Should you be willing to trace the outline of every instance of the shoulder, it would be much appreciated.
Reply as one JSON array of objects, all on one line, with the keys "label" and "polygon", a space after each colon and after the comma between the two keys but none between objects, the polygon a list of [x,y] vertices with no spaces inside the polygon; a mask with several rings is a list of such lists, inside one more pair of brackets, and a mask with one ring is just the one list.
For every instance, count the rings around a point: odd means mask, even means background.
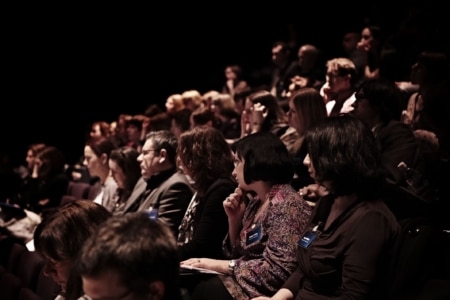
[{"label": "shoulder", "polygon": [[399,226],[396,218],[390,209],[386,205],[383,200],[379,199],[377,200],[367,201],[363,201],[362,204],[357,207],[353,214],[353,218],[361,225],[366,224],[370,226],[376,225],[378,227],[384,224],[389,224],[389,226],[397,227]]},{"label": "shoulder", "polygon": [[295,189],[289,184],[284,184],[282,185],[276,185],[273,189],[274,194],[270,201],[273,207],[282,209],[286,208],[304,211],[310,214],[312,209],[304,199],[302,199]]}]

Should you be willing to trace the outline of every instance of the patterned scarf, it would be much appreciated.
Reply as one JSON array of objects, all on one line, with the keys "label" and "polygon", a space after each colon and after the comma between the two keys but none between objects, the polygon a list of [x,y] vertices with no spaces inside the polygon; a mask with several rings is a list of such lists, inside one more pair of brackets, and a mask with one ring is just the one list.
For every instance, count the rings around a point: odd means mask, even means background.
[{"label": "patterned scarf", "polygon": [[197,207],[200,199],[197,196],[197,192],[195,192],[192,198],[184,216],[179,227],[179,232],[177,241],[179,246],[183,245],[187,243],[192,239],[194,228],[194,221]]}]

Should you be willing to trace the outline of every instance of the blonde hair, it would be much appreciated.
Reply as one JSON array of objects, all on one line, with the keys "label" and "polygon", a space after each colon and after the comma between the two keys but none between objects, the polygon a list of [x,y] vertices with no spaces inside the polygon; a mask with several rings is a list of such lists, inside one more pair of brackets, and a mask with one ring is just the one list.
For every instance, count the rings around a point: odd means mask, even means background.
[{"label": "blonde hair", "polygon": [[195,90],[186,90],[188,91],[184,91],[181,95],[185,106],[193,111],[194,110],[200,106],[202,102],[202,96],[199,91]]}]

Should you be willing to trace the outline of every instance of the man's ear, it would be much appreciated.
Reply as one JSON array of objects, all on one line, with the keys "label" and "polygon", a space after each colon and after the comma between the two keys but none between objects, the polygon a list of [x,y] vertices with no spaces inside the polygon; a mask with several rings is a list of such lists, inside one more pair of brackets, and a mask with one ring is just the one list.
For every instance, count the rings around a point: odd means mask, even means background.
[{"label": "man's ear", "polygon": [[164,148],[160,150],[159,154],[160,158],[158,162],[161,163],[162,163],[167,160],[167,153],[166,148],[165,150]]},{"label": "man's ear", "polygon": [[164,299],[165,293],[165,287],[163,282],[161,281],[154,281],[150,283],[150,288],[149,286],[150,292],[150,293],[152,296],[151,300],[152,299],[155,299],[160,300]]}]

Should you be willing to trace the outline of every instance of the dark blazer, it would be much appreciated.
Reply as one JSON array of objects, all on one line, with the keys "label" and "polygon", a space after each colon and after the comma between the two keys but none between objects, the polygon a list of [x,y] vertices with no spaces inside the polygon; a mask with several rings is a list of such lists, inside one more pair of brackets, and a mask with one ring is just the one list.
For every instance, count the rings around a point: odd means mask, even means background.
[{"label": "dark blazer", "polygon": [[142,199],[142,195],[146,191],[147,183],[142,177],[138,180],[134,188],[123,209],[124,213],[149,210],[153,207],[158,207],[158,219],[165,223],[169,226],[176,237],[178,234],[178,228],[181,221],[193,195],[193,189],[185,175],[179,172],[175,172],[158,186],[154,188]]},{"label": "dark blazer", "polygon": [[136,202],[140,200],[141,196],[144,192],[146,189],[147,184],[144,178],[142,176],[136,183],[132,192],[126,202],[123,208],[123,213],[135,211],[137,210],[134,207]]},{"label": "dark blazer", "polygon": [[145,211],[154,208],[158,208],[158,220],[159,220],[167,224],[175,235],[175,238],[178,234],[178,228],[184,216],[186,210],[192,198],[194,191],[186,176],[180,172],[176,172],[158,187],[152,190],[148,196],[146,197],[136,211]]},{"label": "dark blazer", "polygon": [[204,195],[199,196],[199,203],[194,216],[194,227],[192,239],[186,244],[179,246],[180,259],[183,260],[194,257],[223,258],[222,243],[228,231],[228,221],[227,216],[223,207],[223,201],[234,191],[237,186],[235,182],[228,178],[219,178],[211,185]]}]

